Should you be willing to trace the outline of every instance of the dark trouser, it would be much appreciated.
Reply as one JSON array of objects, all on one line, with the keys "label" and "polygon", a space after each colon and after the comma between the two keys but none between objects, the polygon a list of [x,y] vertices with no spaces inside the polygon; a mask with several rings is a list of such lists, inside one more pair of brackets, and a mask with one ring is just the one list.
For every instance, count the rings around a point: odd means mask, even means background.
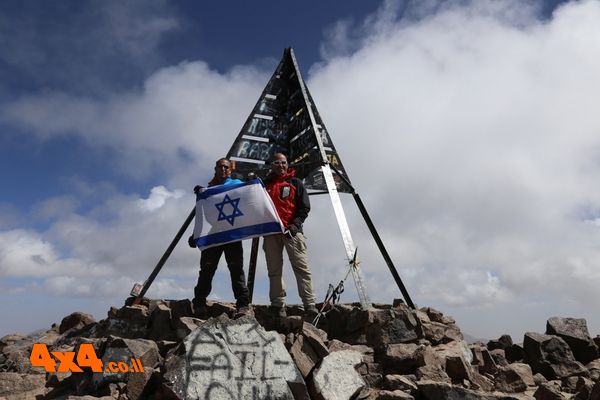
[{"label": "dark trouser", "polygon": [[230,273],[233,291],[237,307],[243,307],[249,305],[249,293],[246,284],[246,280],[243,265],[243,254],[242,241],[231,243],[206,249],[201,252],[199,278],[196,286],[194,290],[195,297],[193,301],[195,305],[205,301],[206,297],[210,294],[212,287],[212,281],[222,254],[224,251],[226,260]]}]

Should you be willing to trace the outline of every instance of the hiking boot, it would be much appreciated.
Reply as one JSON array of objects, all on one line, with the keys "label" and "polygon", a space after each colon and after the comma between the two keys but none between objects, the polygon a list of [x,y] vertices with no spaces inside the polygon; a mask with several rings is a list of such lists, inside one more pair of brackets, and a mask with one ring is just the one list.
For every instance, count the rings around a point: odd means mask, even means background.
[{"label": "hiking boot", "polygon": [[201,300],[194,299],[193,303],[194,315],[196,318],[205,319],[208,313],[207,305],[206,303],[206,299],[199,299]]},{"label": "hiking boot", "polygon": [[319,312],[315,305],[314,304],[304,305],[304,320],[308,322],[312,322]]},{"label": "hiking boot", "polygon": [[245,316],[254,316],[253,308],[249,305],[245,305],[247,306],[242,306],[237,308],[234,318],[235,319]]},{"label": "hiking boot", "polygon": [[270,311],[272,315],[278,318],[283,318],[287,317],[286,309],[285,306],[280,306],[282,307],[276,306],[270,306]]}]

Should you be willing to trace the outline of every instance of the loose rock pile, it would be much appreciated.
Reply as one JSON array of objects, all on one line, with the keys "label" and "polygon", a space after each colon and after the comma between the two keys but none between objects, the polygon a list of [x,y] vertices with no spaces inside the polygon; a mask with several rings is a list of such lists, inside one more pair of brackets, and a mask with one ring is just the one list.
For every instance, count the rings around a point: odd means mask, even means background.
[{"label": "loose rock pile", "polygon": [[[142,305],[111,308],[106,319],[96,322],[91,316],[81,313],[71,314],[47,331],[28,336],[10,335],[0,338],[0,399],[91,399],[96,398],[129,400],[146,399],[250,399],[316,399],[320,400],[363,399],[373,400],[414,399],[421,400],[456,399],[486,400],[499,399],[547,399],[600,400],[600,336],[591,339],[584,319],[550,317],[544,333],[526,333],[522,344],[516,344],[508,334],[487,343],[467,344],[454,320],[431,308],[412,310],[398,300],[392,305],[375,305],[371,310],[363,310],[355,304],[338,304],[315,327],[302,319],[302,310],[296,306],[287,307],[288,318],[274,319],[267,306],[255,306],[255,315],[232,319],[236,309],[229,303],[208,303],[209,320],[194,318],[190,301],[146,300]],[[105,363],[140,359],[145,372],[94,373],[88,368],[76,373],[46,373],[41,367],[31,367],[29,356],[34,343],[46,343],[51,351],[78,351],[81,344],[92,344],[97,355]]]}]

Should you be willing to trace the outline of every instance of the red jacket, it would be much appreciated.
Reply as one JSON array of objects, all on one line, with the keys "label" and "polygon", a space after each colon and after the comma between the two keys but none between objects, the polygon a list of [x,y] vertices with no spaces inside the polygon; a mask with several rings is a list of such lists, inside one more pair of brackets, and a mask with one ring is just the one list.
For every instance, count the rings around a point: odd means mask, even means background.
[{"label": "red jacket", "polygon": [[265,180],[265,185],[267,190],[286,229],[293,223],[301,233],[302,231],[302,226],[310,210],[310,203],[308,194],[303,185],[301,180],[295,177],[295,170],[290,169],[287,174],[280,176],[271,173]]}]

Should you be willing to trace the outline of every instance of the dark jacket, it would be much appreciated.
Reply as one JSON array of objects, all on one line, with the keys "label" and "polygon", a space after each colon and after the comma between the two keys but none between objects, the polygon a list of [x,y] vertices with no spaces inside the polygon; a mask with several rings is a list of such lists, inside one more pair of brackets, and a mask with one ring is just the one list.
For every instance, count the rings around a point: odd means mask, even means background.
[{"label": "dark jacket", "polygon": [[280,176],[273,174],[268,175],[264,182],[267,190],[286,229],[292,224],[296,226],[301,233],[302,231],[302,226],[310,210],[310,203],[308,194],[301,180],[295,177],[295,170],[290,169],[287,174]]}]

